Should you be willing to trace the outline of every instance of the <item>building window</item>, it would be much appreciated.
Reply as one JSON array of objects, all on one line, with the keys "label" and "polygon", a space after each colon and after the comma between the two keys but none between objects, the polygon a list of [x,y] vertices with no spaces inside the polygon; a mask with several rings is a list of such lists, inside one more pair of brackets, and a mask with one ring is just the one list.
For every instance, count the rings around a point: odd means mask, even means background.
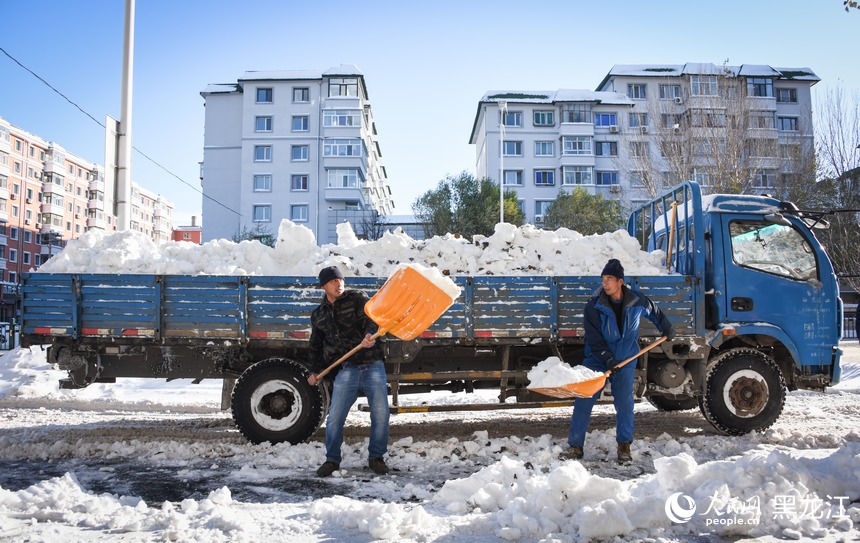
[{"label": "building window", "polygon": [[563,176],[562,185],[592,185],[592,168],[587,166],[565,166],[563,169]]},{"label": "building window", "polygon": [[359,170],[355,169],[333,169],[327,171],[327,184],[328,188],[358,188],[360,177]]},{"label": "building window", "polygon": [[635,113],[631,112],[628,116],[629,125],[631,128],[646,127],[648,126],[648,120],[647,113]]},{"label": "building window", "polygon": [[752,186],[758,188],[771,188],[775,187],[776,181],[776,172],[772,171],[765,170],[760,172],[755,173],[752,180]]},{"label": "building window", "polygon": [[295,205],[290,205],[290,220],[294,222],[307,222],[309,214],[309,206],[306,204],[299,204]]},{"label": "building window", "polygon": [[291,161],[309,161],[309,145],[292,145],[291,148]]},{"label": "building window", "polygon": [[755,129],[755,128],[762,129],[774,129],[774,116],[772,112],[760,111],[751,111],[749,117],[749,127]]},{"label": "building window", "polygon": [[518,111],[501,111],[503,125],[507,127],[522,127],[522,112]]},{"label": "building window", "polygon": [[254,147],[254,162],[272,162],[272,147],[269,145],[258,145]]},{"label": "building window", "polygon": [[554,111],[535,111],[533,114],[533,122],[534,126],[539,126],[543,127],[550,126],[554,126]]},{"label": "building window", "polygon": [[304,132],[309,131],[309,116],[292,116],[292,132]]},{"label": "building window", "polygon": [[296,174],[291,176],[291,191],[309,191],[309,186],[308,175],[300,174]]},{"label": "building window", "polygon": [[329,80],[329,97],[340,96],[347,96],[358,97],[358,78],[333,78]]},{"label": "building window", "polygon": [[361,156],[361,139],[332,139],[330,140],[325,140],[323,148],[323,155],[326,157],[338,157]]},{"label": "building window", "polygon": [[778,117],[777,121],[778,131],[798,131],[798,117]]},{"label": "building window", "polygon": [[691,77],[691,94],[694,96],[717,96],[718,94],[717,76],[699,76],[695,75]]},{"label": "building window", "polygon": [[592,118],[591,104],[578,104],[566,104],[562,106],[562,123],[590,123]]},{"label": "building window", "polygon": [[632,157],[648,157],[648,142],[642,141],[631,141],[630,144],[630,153]]},{"label": "building window", "polygon": [[522,141],[509,141],[505,140],[502,145],[502,152],[503,156],[522,156]]},{"label": "building window", "polygon": [[595,173],[595,185],[618,185],[618,176],[617,172],[613,171],[599,171]]},{"label": "building window", "polygon": [[555,170],[534,170],[534,182],[536,186],[551,186],[555,184],[554,177]]},{"label": "building window", "polygon": [[273,88],[256,88],[256,103],[273,103]]},{"label": "building window", "polygon": [[253,175],[253,188],[254,192],[271,192],[272,188],[272,175]]},{"label": "building window", "polygon": [[618,142],[595,142],[595,155],[603,157],[617,157],[618,155],[617,148]]},{"label": "building window", "polygon": [[554,157],[554,141],[536,141],[534,151],[535,157]]},{"label": "building window", "polygon": [[592,155],[591,137],[577,136],[571,136],[562,138],[563,148],[562,155]]},{"label": "building window", "polygon": [[692,176],[693,180],[697,182],[700,186],[709,186],[713,184],[711,174],[705,171],[694,169]]},{"label": "building window", "polygon": [[659,84],[659,99],[672,99],[681,97],[681,86],[672,84]]},{"label": "building window", "polygon": [[271,212],[271,205],[253,205],[253,222],[271,222],[272,213]]},{"label": "building window", "polygon": [[617,126],[617,118],[616,113],[594,113],[594,126],[599,127],[606,127]]},{"label": "building window", "polygon": [[797,103],[797,93],[796,89],[778,88],[776,91],[776,98],[778,103]]},{"label": "building window", "polygon": [[772,79],[766,78],[747,78],[747,90],[748,96],[761,97],[773,97],[773,83]]},{"label": "building window", "polygon": [[18,258],[18,253],[16,249],[10,249],[9,252],[9,261],[12,262],[17,262]]},{"label": "building window", "polygon": [[354,127],[361,126],[361,114],[359,110],[324,110],[323,115],[323,123],[325,127]]},{"label": "building window", "polygon": [[551,201],[535,200],[535,212],[536,216],[541,216],[541,217],[545,216],[549,208],[553,202]]},{"label": "building window", "polygon": [[628,96],[632,99],[638,99],[643,100],[647,98],[646,91],[646,84],[636,84],[632,83],[627,85],[627,92]]},{"label": "building window", "polygon": [[663,128],[670,129],[679,128],[680,130],[681,126],[682,116],[675,114],[662,114],[662,124]]},{"label": "building window", "polygon": [[504,186],[523,186],[523,172],[520,170],[504,170]]},{"label": "building window", "polygon": [[255,132],[271,132],[273,124],[273,118],[270,116],[256,116],[255,119]]},{"label": "building window", "polygon": [[298,87],[293,89],[293,103],[309,103],[309,88]]}]

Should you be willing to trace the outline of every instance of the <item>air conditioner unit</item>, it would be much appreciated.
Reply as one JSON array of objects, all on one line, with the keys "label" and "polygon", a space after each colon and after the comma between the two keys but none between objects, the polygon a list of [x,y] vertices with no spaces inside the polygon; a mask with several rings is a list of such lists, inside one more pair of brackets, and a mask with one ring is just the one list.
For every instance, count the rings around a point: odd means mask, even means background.
[{"label": "air conditioner unit", "polygon": [[10,199],[12,200],[16,200],[17,198],[17,194],[13,193],[10,194]]},{"label": "air conditioner unit", "polygon": [[543,224],[544,220],[544,216],[542,215],[535,215],[535,224]]},{"label": "air conditioner unit", "polygon": [[40,223],[36,223],[36,229],[41,229],[42,225]]},{"label": "air conditioner unit", "polygon": [[609,130],[612,133],[616,133],[619,131],[619,127],[617,126],[611,126],[610,125]]},{"label": "air conditioner unit", "polygon": [[613,193],[619,193],[621,192],[621,188],[620,185],[616,184],[612,184],[614,185],[610,185],[610,192]]},{"label": "air conditioner unit", "polygon": [[34,172],[34,178],[39,179],[43,176],[42,175],[41,172]]},{"label": "air conditioner unit", "polygon": [[26,198],[26,202],[27,204],[31,204],[32,202],[32,198]]},{"label": "air conditioner unit", "polygon": [[81,217],[80,213],[76,213],[75,216],[76,219],[80,219]]},{"label": "air conditioner unit", "polygon": [[680,104],[679,105],[683,103],[683,99],[680,97],[675,97],[674,99],[676,104]]},{"label": "air conditioner unit", "polygon": [[643,133],[643,134],[648,132],[648,127],[646,126],[641,126],[640,129],[641,133]]},{"label": "air conditioner unit", "polygon": [[26,224],[24,225],[29,225],[31,224],[31,220],[29,219],[25,219],[24,223]]}]

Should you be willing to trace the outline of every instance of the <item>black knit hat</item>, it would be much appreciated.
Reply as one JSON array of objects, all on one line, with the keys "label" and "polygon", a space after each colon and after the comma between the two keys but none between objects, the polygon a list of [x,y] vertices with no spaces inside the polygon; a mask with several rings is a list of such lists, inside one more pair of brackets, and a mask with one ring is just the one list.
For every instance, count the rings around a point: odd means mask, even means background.
[{"label": "black knit hat", "polygon": [[624,270],[622,265],[618,259],[610,259],[605,266],[602,272],[601,271],[601,276],[605,275],[609,275],[614,276],[620,279],[624,279]]},{"label": "black knit hat", "polygon": [[343,279],[344,277],[342,273],[338,267],[334,266],[330,266],[322,269],[319,273],[319,282],[320,288],[326,284],[330,281],[337,278]]}]

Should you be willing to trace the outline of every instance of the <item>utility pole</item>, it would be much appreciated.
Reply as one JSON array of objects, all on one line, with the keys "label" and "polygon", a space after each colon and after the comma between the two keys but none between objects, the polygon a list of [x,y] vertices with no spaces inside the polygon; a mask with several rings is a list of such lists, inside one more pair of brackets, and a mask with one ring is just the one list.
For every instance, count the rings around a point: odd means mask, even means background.
[{"label": "utility pole", "polygon": [[126,0],[125,5],[121,105],[120,119],[117,127],[116,142],[116,161],[109,161],[106,156],[106,165],[111,162],[116,164],[115,214],[117,219],[116,227],[118,231],[129,230],[131,221],[131,194],[132,178],[131,174],[132,152],[132,107],[134,28],[135,0]]}]

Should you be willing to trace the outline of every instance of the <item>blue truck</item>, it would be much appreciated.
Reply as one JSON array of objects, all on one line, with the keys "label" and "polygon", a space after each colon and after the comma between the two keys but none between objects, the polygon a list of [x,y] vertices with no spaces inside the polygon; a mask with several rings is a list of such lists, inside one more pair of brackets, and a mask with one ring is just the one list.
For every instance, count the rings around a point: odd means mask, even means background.
[{"label": "blue truck", "polygon": [[[627,227],[647,251],[664,250],[668,275],[628,276],[627,285],[650,296],[672,320],[677,335],[639,359],[634,394],[662,410],[700,409],[705,418],[722,433],[738,435],[767,428],[780,416],[788,389],[822,390],[839,381],[842,306],[833,266],[813,230],[822,224],[790,203],[763,196],[703,195],[697,183],[687,182],[632,210]],[[308,385],[309,314],[322,298],[314,277],[33,273],[23,276],[21,342],[25,346],[47,346],[48,361],[69,373],[60,386],[73,389],[129,377],[224,380],[223,408],[230,407],[237,427],[250,442],[303,442],[320,427],[328,409],[329,384]],[[454,276],[463,293],[452,306],[418,338],[407,342],[390,336],[383,339],[393,412],[560,406],[571,403],[529,391],[527,371],[551,355],[576,365],[583,354],[583,308],[601,280],[591,276]],[[498,402],[431,406],[401,405],[400,395],[438,390],[465,392],[488,388],[499,389]],[[374,294],[386,278],[353,277],[349,286]],[[641,329],[640,340],[645,345],[660,335],[649,321]],[[602,400],[612,398],[608,386]]]}]

